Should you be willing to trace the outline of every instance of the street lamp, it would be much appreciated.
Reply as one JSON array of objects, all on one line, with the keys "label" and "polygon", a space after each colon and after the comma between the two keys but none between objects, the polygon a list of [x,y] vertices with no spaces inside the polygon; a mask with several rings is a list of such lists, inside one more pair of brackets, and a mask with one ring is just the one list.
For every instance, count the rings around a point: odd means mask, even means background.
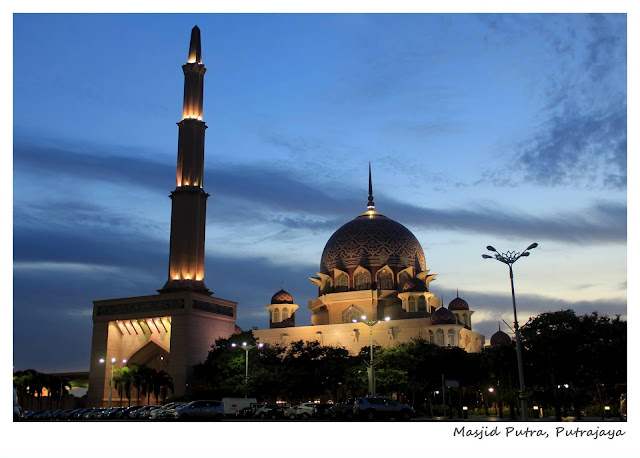
[{"label": "street lamp", "polygon": [[482,254],[483,259],[495,259],[507,265],[508,265],[511,284],[512,299],[514,318],[514,329],[515,335],[519,378],[520,392],[520,397],[522,416],[523,422],[528,420],[527,402],[525,395],[525,388],[523,366],[521,340],[517,316],[513,277],[513,271],[512,266],[516,261],[522,257],[526,257],[530,255],[529,250],[536,248],[539,244],[535,243],[531,243],[522,253],[511,251],[501,254],[492,246],[487,246],[486,249],[496,254],[492,255]]},{"label": "street lamp", "polygon": [[[112,399],[113,379],[115,365],[117,361],[115,357],[110,358],[111,367],[111,371],[109,384],[108,407],[109,408],[111,408]],[[101,358],[98,363],[105,364],[105,359]],[[127,360],[123,359],[121,360],[122,364],[126,364]]]},{"label": "street lamp", "polygon": [[[368,320],[366,315],[362,315],[360,320],[352,319],[353,323],[361,322],[369,327],[370,339],[370,360],[368,369],[369,383],[369,389],[371,393],[371,396],[376,396],[375,375],[374,366],[373,343],[373,339],[372,335],[373,331],[373,327],[377,324],[381,322],[380,320]],[[389,321],[391,317],[385,317],[383,321]]]},{"label": "street lamp", "polygon": [[248,371],[248,361],[249,363],[248,357],[249,351],[254,348],[261,348],[265,345],[263,343],[259,343],[256,345],[249,345],[244,341],[240,347],[234,343],[231,344],[231,347],[235,348],[238,347],[244,350],[246,358],[245,359],[245,398],[249,397],[248,396],[248,378],[249,380]]}]

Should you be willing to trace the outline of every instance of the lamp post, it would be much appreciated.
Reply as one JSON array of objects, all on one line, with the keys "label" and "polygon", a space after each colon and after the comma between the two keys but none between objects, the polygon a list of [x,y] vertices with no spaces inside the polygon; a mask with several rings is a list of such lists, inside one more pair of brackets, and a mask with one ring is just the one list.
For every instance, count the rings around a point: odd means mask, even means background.
[{"label": "lamp post", "polygon": [[260,343],[256,345],[249,345],[244,341],[240,347],[234,343],[231,344],[231,347],[235,348],[238,347],[244,350],[246,358],[245,359],[245,398],[249,397],[248,396],[248,381],[249,377],[248,372],[248,367],[249,362],[248,357],[249,351],[254,348],[262,348],[264,344]]},{"label": "lamp post", "polygon": [[[355,323],[360,322],[369,327],[370,341],[370,360],[368,369],[369,383],[369,388],[372,396],[376,396],[375,375],[374,364],[373,343],[373,339],[372,335],[373,331],[373,327],[381,321],[379,320],[368,320],[366,315],[362,315],[360,320],[354,319],[351,321]],[[384,321],[389,321],[391,317],[385,317]]]},{"label": "lamp post", "polygon": [[522,252],[509,251],[500,255],[493,246],[487,246],[486,249],[496,254],[492,255],[482,254],[483,259],[495,259],[505,264],[509,267],[514,318],[514,330],[516,342],[517,359],[518,367],[520,392],[519,396],[521,405],[522,421],[528,421],[527,401],[525,394],[525,388],[523,366],[521,340],[517,316],[513,277],[513,271],[512,266],[516,261],[522,257],[526,257],[530,255],[529,250],[536,248],[539,244],[533,243]]},{"label": "lamp post", "polygon": [[[111,408],[112,401],[113,379],[115,365],[117,361],[115,357],[110,358],[111,367],[111,371],[109,384],[108,407],[109,408]],[[102,358],[98,361],[102,364],[105,364],[105,359]],[[127,360],[123,359],[121,360],[122,364],[126,364]]]}]

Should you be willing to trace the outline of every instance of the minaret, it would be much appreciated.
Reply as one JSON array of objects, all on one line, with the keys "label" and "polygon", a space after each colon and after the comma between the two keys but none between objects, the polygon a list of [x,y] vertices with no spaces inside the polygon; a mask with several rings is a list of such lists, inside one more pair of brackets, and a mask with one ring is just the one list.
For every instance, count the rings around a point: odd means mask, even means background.
[{"label": "minaret", "polygon": [[187,63],[182,66],[185,78],[182,120],[178,123],[179,129],[176,188],[171,193],[172,205],[169,268],[167,282],[159,292],[164,293],[188,290],[211,295],[204,282],[206,202],[209,195],[203,189],[204,151],[206,125],[203,121],[203,84],[206,67],[202,65],[200,31],[197,26],[192,29],[188,59]]}]

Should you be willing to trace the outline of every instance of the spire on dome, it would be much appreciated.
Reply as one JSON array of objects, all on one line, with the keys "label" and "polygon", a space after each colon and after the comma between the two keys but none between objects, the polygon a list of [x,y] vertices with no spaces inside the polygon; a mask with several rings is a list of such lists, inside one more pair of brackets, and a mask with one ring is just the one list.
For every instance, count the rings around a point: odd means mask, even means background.
[{"label": "spire on dome", "polygon": [[189,52],[188,63],[195,63],[202,64],[201,51],[201,47],[200,30],[196,25],[192,30],[190,44]]},{"label": "spire on dome", "polygon": [[374,210],[375,208],[375,204],[373,200],[372,185],[371,170],[371,166],[369,161],[369,192],[367,208],[370,210]]}]

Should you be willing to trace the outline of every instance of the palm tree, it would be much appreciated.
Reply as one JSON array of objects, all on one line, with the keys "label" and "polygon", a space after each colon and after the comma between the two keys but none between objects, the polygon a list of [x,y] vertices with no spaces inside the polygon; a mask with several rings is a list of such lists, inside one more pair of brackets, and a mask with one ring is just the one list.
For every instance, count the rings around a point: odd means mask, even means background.
[{"label": "palm tree", "polygon": [[151,391],[152,387],[152,382],[151,378],[149,374],[149,369],[146,365],[142,364],[137,364],[133,363],[131,365],[133,381],[133,385],[136,389],[137,393],[137,403],[140,404],[140,395],[145,396]]},{"label": "palm tree", "polygon": [[118,369],[114,369],[114,385],[116,389],[120,395],[120,406],[122,406],[122,400],[123,394],[127,397],[129,407],[131,404],[131,390],[133,383],[134,377],[131,368],[126,366]]},{"label": "palm tree", "polygon": [[150,405],[150,397],[154,387],[154,381],[157,370],[153,368],[149,367],[145,365],[141,365],[141,376],[143,381],[142,385],[143,389],[143,394],[146,394],[147,398],[146,405]]},{"label": "palm tree", "polygon": [[154,395],[156,399],[156,404],[158,404],[160,394],[162,394],[163,401],[163,405],[166,401],[167,390],[171,390],[173,394],[174,387],[171,376],[163,370],[155,371],[153,382],[153,389]]}]

